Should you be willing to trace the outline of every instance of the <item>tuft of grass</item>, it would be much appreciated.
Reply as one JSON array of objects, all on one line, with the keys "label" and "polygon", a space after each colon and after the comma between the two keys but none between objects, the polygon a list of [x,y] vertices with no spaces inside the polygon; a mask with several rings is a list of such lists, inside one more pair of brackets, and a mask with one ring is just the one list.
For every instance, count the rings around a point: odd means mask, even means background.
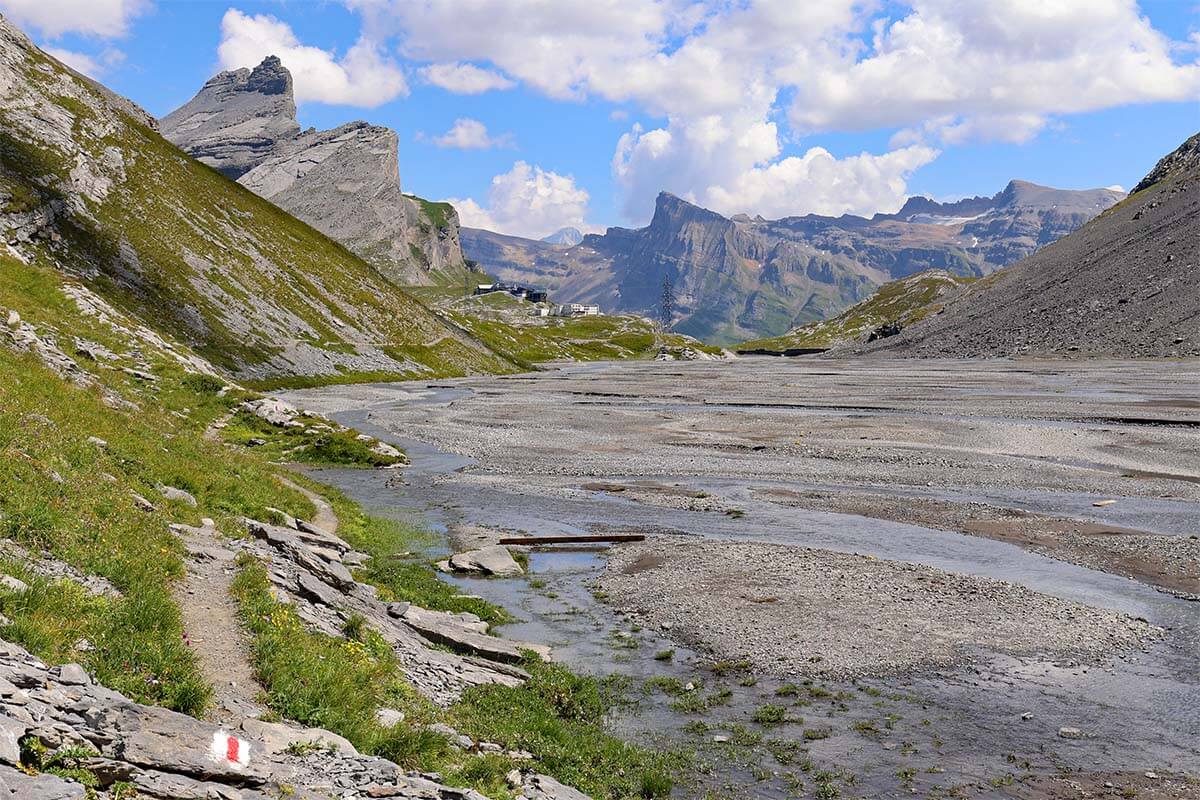
[{"label": "tuft of grass", "polygon": [[765,704],[756,708],[752,715],[752,719],[755,723],[766,726],[771,726],[783,724],[787,719],[787,711],[784,706],[772,704]]}]

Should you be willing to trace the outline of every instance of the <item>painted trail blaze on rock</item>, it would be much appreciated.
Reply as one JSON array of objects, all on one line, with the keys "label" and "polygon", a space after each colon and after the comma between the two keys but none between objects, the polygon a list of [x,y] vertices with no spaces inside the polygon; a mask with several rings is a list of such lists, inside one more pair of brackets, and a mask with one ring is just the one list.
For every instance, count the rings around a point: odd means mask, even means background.
[{"label": "painted trail blaze on rock", "polygon": [[214,731],[210,752],[214,759],[226,761],[232,765],[244,767],[249,766],[250,756],[250,743],[230,734],[223,730]]}]

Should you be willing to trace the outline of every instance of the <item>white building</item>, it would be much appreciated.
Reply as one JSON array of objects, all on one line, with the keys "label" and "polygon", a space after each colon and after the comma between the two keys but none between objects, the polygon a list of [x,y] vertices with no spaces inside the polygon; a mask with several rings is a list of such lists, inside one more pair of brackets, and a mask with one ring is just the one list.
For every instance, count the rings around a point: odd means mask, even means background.
[{"label": "white building", "polygon": [[556,306],[554,312],[555,316],[571,317],[600,315],[600,310],[598,305],[590,304],[571,303]]}]

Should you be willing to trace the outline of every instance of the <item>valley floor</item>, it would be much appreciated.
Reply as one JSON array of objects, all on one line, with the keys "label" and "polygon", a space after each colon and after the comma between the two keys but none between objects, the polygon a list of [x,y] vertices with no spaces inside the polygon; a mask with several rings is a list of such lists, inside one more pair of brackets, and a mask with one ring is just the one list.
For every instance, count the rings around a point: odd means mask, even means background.
[{"label": "valley floor", "polygon": [[639,532],[649,539],[609,551],[532,552],[530,580],[455,580],[525,616],[506,629],[519,638],[553,645],[557,657],[586,672],[627,674],[643,693],[614,724],[640,737],[685,744],[701,753],[699,774],[685,797],[865,796],[1196,797],[1200,795],[1200,554],[1200,364],[1193,362],[975,362],[744,358],[734,362],[593,364],[537,374],[418,384],[343,387],[297,392],[288,400],[404,445],[413,463],[401,479],[381,473],[325,471],[322,475],[374,509],[419,514],[464,542],[515,531],[529,534]]}]

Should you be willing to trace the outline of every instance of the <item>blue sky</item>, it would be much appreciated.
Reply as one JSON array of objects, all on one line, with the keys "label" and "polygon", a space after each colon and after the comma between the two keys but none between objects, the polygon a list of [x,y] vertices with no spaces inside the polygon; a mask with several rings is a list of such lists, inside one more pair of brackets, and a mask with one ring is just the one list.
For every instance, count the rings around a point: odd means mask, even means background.
[{"label": "blue sky", "polygon": [[[43,44],[160,117],[191,97],[205,80],[224,67],[248,65],[276,51],[295,72],[302,125],[323,128],[360,118],[395,128],[401,137],[401,179],[406,192],[457,201],[466,222],[540,236],[563,223],[587,228],[645,223],[657,191],[664,188],[725,213],[831,213],[894,210],[908,193],[947,199],[996,192],[1012,177],[1060,187],[1131,186],[1163,155],[1200,128],[1200,11],[1193,0],[1065,0],[1061,3],[831,0],[815,10],[776,0],[371,0],[186,2],[129,0],[0,0],[0,7]],[[499,87],[466,94],[472,74]],[[429,68],[438,64],[453,75],[439,80]],[[462,120],[457,137],[445,137]]]}]

